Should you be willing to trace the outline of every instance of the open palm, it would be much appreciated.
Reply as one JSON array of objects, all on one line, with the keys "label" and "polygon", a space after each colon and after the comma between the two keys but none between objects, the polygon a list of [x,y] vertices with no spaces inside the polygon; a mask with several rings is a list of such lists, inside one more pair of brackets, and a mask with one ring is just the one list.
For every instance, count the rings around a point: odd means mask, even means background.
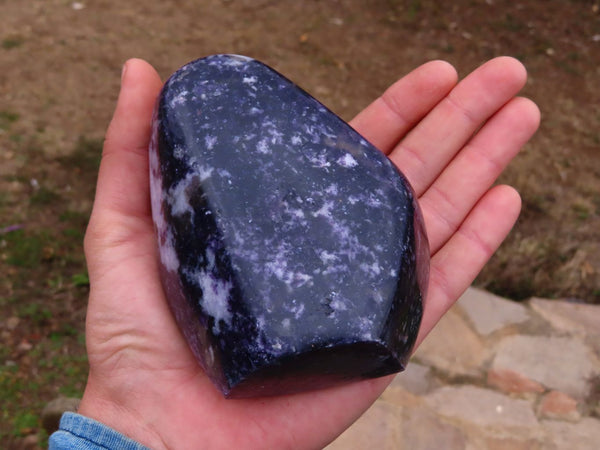
[{"label": "open palm", "polygon": [[[363,413],[389,384],[391,377],[362,381],[335,388],[287,396],[226,401],[212,385],[192,355],[169,310],[160,284],[156,243],[150,211],[148,172],[148,147],[151,113],[162,82],[154,69],[141,60],[129,60],[125,67],[118,104],[106,137],[93,212],[85,241],[91,288],[87,320],[87,340],[90,374],[79,412],[93,418],[152,448],[252,448],[319,448],[331,441]],[[520,63],[510,58],[498,58],[488,62],[457,84],[456,72],[449,64],[438,61],[426,63],[396,83],[354,119],[352,125],[392,160],[408,178],[417,193],[424,215],[432,252],[430,284],[417,346],[476,276],[514,224],[520,209],[520,199],[515,190],[507,186],[492,186],[499,174],[536,130],[540,116],[536,106],[527,99],[514,97],[524,84],[527,75]]]}]

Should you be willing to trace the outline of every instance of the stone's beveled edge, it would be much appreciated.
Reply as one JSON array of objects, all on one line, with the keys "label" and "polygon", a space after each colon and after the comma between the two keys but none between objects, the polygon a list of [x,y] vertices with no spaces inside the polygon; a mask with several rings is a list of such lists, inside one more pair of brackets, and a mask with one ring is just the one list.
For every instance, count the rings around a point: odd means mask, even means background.
[{"label": "stone's beveled edge", "polygon": [[[261,397],[294,394],[311,390],[320,390],[355,381],[385,376],[402,371],[404,367],[386,346],[380,342],[366,341],[362,342],[341,343],[331,347],[323,347],[312,351],[294,355],[286,355],[281,359],[252,373],[239,383],[221,390],[226,398],[240,398]],[[327,371],[317,372],[312,371],[312,366],[324,364],[330,367]],[[299,369],[290,376],[287,372],[288,364]]]},{"label": "stone's beveled edge", "polygon": [[[413,206],[413,224],[415,235],[415,256],[426,254],[428,261],[429,259],[429,247],[422,214],[414,191],[406,178],[393,163],[348,124],[342,120],[334,113],[305,91],[289,80],[263,63],[252,58],[245,57],[240,55],[215,55],[205,58],[201,58],[201,60],[218,56],[225,56],[230,57],[238,64],[243,64],[249,62],[255,62],[263,66],[289,82],[291,86],[295,87],[302,92],[309,98],[318,103],[324,110],[338,119],[345,125],[362,139],[369,144],[369,149],[375,151],[374,155],[376,155],[384,160],[399,176],[403,182]],[[178,260],[176,255],[174,255],[173,247],[168,245],[173,236],[162,236],[161,254],[161,263],[167,271],[172,271],[177,272],[178,266]],[[421,269],[416,275],[418,281],[418,285],[422,293],[420,301],[421,305],[421,311],[424,303],[426,292],[429,267],[429,261],[417,267]],[[222,382],[211,377],[223,389]],[[160,229],[160,218],[157,222]],[[207,366],[205,360],[203,366]],[[206,359],[205,355],[200,358]],[[196,61],[194,61],[188,64],[192,64]],[[153,211],[155,210],[153,202]],[[162,211],[162,203],[160,208]]]},{"label": "stone's beveled edge", "polygon": [[430,271],[430,262],[431,258],[430,245],[423,214],[415,192],[408,180],[396,166],[392,164],[400,174],[404,180],[407,189],[410,191],[413,205],[413,223],[415,242],[415,258],[421,258],[421,264],[415,264],[417,271],[417,281],[421,294],[421,300],[423,311],[426,303],[428,290]]}]

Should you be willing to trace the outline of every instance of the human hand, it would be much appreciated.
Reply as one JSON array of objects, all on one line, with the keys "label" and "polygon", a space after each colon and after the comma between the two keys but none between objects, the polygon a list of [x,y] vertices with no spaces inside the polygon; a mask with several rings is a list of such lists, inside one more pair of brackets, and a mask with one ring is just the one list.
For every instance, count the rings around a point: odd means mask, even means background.
[{"label": "human hand", "polygon": [[[148,147],[151,113],[162,82],[154,70],[140,59],[126,62],[118,104],[106,137],[93,212],[86,235],[85,246],[91,285],[86,331],[90,373],[79,411],[150,447],[155,448],[322,448],[358,418],[375,401],[393,377],[368,380],[324,390],[270,398],[227,400],[212,385],[192,355],[171,314],[159,280],[157,250],[150,210],[148,171]],[[497,58],[482,66],[457,85],[457,75],[449,64],[437,61],[423,65],[396,83],[386,93],[357,116],[352,125],[381,150],[403,171],[416,191],[425,219],[432,254],[429,289],[417,345],[465,290],[513,226],[520,208],[519,195],[507,185],[490,188],[499,174],[538,127],[539,113],[532,101],[514,97],[525,83],[526,74],[519,62],[509,58]]]}]

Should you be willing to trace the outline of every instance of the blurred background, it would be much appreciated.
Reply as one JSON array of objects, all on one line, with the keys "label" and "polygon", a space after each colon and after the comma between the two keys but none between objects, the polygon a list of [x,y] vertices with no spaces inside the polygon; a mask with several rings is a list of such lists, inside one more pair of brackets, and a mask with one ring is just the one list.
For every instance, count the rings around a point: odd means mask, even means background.
[{"label": "blurred background", "polygon": [[268,0],[130,1],[0,0],[0,405],[0,444],[4,449],[46,446],[47,435],[41,422],[41,409],[58,396],[80,397],[87,373],[84,323],[89,284],[81,245],[91,208],[103,138],[118,94],[121,68],[126,58],[141,57],[153,64],[164,79],[184,63],[214,53],[240,53],[260,59],[300,85],[348,121],[399,77],[428,60],[445,59],[454,65],[462,77],[493,56],[510,55],[519,58],[529,70],[529,81],[522,94],[535,100],[542,110],[542,128],[500,179],[517,187],[523,198],[523,212],[513,232],[474,284],[517,301],[534,296],[600,304],[600,3],[595,0],[456,0],[448,3],[423,0]]}]

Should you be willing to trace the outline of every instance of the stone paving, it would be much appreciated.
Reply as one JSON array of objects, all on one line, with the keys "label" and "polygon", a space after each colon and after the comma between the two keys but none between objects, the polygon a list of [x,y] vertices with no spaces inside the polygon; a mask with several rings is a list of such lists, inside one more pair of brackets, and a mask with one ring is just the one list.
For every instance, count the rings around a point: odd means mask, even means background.
[{"label": "stone paving", "polygon": [[535,298],[523,303],[516,303],[476,288],[470,288],[440,322],[414,355],[406,371],[399,375],[368,412],[334,442],[326,450],[390,449],[395,450],[454,449],[527,450],[543,449],[558,450],[600,450],[600,306]]}]

